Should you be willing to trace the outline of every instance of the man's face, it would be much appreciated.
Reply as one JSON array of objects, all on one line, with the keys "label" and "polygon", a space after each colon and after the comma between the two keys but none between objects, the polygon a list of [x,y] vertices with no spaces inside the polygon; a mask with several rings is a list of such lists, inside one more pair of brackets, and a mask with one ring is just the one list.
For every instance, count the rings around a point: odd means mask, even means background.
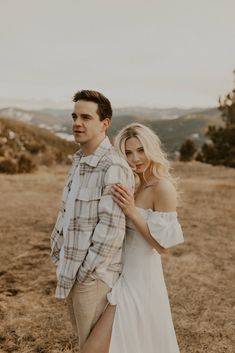
[{"label": "man's face", "polygon": [[75,140],[78,143],[83,147],[83,146],[89,149],[89,147],[96,146],[102,139],[105,135],[105,132],[109,124],[109,119],[105,119],[101,122],[97,112],[98,108],[98,104],[88,101],[80,100],[74,103],[74,109],[72,114],[73,124],[73,132]]}]

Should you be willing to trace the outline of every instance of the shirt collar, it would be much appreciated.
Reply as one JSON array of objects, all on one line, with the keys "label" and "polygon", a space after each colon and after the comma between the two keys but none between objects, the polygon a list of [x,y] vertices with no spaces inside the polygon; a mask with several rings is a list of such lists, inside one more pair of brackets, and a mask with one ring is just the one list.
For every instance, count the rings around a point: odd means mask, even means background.
[{"label": "shirt collar", "polygon": [[107,151],[112,146],[108,137],[106,136],[98,146],[95,151],[91,154],[87,156],[84,155],[82,150],[81,149],[77,152],[75,154],[75,158],[80,158],[80,164],[84,163],[89,165],[93,167],[96,167],[98,163],[103,156]]}]

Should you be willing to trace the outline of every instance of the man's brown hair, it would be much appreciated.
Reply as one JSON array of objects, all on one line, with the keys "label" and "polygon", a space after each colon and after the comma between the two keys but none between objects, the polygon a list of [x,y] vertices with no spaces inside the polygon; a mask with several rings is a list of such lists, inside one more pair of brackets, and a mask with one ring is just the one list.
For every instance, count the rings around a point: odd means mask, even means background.
[{"label": "man's brown hair", "polygon": [[89,90],[83,90],[76,92],[74,96],[73,97],[73,102],[76,102],[80,100],[89,101],[96,103],[97,103],[98,107],[97,113],[99,116],[101,121],[107,118],[111,119],[112,117],[112,109],[110,101],[101,93],[97,91]]}]

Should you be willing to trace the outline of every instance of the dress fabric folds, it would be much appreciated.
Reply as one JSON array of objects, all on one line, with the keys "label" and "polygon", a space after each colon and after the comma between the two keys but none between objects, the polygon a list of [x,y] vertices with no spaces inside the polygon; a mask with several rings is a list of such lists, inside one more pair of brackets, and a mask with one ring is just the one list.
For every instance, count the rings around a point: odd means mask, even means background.
[{"label": "dress fabric folds", "polygon": [[[109,304],[116,305],[116,311],[114,319],[111,339],[109,353],[179,353],[179,350],[173,324],[167,291],[165,284],[161,261],[161,257],[146,241],[137,231],[134,227],[132,223],[128,220],[124,254],[124,264],[122,273],[112,290],[108,295]],[[170,247],[183,242],[183,236],[181,228],[178,222],[176,212],[156,212],[149,209],[138,208],[139,211],[146,220],[151,234],[162,246]]]}]

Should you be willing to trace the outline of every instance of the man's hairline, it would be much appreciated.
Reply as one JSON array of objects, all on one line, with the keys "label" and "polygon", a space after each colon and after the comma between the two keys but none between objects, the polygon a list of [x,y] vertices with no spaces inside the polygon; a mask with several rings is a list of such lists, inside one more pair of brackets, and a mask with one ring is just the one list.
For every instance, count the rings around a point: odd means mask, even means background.
[{"label": "man's hairline", "polygon": [[[90,103],[88,102],[91,102],[97,105],[97,109],[96,114],[98,115],[100,123],[101,122],[105,120],[105,119],[109,119],[111,123],[112,120],[111,117],[106,117],[101,120],[101,116],[100,116],[98,111],[99,107],[98,103],[91,100],[81,99],[76,100],[78,101],[72,101],[74,102],[74,106],[77,102],[81,101]],[[74,114],[74,110],[71,114],[71,115]]]}]

